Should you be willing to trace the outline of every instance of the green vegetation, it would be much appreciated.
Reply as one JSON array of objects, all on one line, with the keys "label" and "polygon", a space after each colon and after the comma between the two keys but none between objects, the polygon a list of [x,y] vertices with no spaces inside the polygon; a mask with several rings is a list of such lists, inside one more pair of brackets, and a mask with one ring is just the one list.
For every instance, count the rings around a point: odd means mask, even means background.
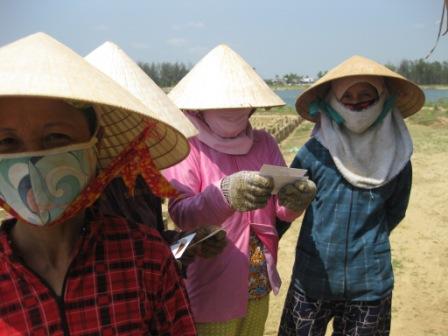
[{"label": "green vegetation", "polygon": [[397,271],[402,269],[403,267],[403,265],[401,261],[395,258],[393,258],[392,261],[392,265],[394,270]]},{"label": "green vegetation", "polygon": [[444,126],[448,126],[448,99],[443,99],[436,102],[426,103],[422,110],[409,118],[409,122],[416,124],[435,127]]},{"label": "green vegetation", "polygon": [[175,86],[189,71],[191,67],[184,64],[176,62],[176,63],[165,62],[159,63],[147,63],[139,62],[138,64],[142,69],[158,86],[163,88]]},{"label": "green vegetation", "polygon": [[[438,62],[427,62],[421,59],[415,61],[409,60],[404,60],[398,65],[390,64],[386,64],[387,67],[426,88],[439,89],[448,89],[448,61]],[[166,88],[175,86],[190,70],[193,66],[177,62],[173,63],[169,62],[153,63],[139,62],[138,64],[159,87]],[[307,76],[303,76],[296,73],[288,73],[281,76],[275,75],[275,79],[265,79],[266,83],[274,90],[305,90],[310,86],[313,79]],[[317,78],[322,77],[327,71],[319,71]]]},{"label": "green vegetation", "polygon": [[310,87],[310,84],[300,84],[292,85],[276,84],[272,84],[274,85],[270,85],[271,89],[276,90],[305,90]]},{"label": "green vegetation", "polygon": [[437,85],[441,84],[446,85],[448,84],[448,61],[440,62],[437,61],[433,62],[427,62],[421,59],[415,61],[409,60],[404,60],[397,66],[390,64],[385,64],[388,68],[399,73],[408,79],[422,85]]}]

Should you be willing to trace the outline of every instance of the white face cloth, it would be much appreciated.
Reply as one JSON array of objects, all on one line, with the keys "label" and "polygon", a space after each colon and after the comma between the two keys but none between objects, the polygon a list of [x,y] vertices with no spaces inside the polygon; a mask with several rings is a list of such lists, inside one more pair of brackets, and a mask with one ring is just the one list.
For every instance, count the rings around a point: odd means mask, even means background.
[{"label": "white face cloth", "polygon": [[359,111],[355,111],[350,109],[340,102],[338,100],[334,94],[330,92],[328,99],[329,104],[341,115],[344,120],[344,124],[346,128],[355,133],[360,134],[367,130],[371,126],[373,125],[380,115],[383,109],[384,104],[386,95],[383,93],[376,102],[365,109]]},{"label": "white face cloth", "polygon": [[[360,133],[349,130],[348,126],[353,129],[360,130],[370,123],[374,123],[376,118],[370,117],[361,122],[353,122],[349,121],[348,115],[342,115],[348,124],[339,125],[324,113],[320,112],[320,126],[313,135],[324,147],[328,149],[338,170],[349,183],[356,187],[367,189],[372,189],[384,185],[397,176],[409,161],[413,150],[412,140],[400,112],[395,108],[385,116],[383,120]],[[383,107],[382,103],[378,102],[365,110],[380,104],[380,114]],[[359,114],[365,112],[349,112]],[[376,115],[377,112],[370,112]]]}]

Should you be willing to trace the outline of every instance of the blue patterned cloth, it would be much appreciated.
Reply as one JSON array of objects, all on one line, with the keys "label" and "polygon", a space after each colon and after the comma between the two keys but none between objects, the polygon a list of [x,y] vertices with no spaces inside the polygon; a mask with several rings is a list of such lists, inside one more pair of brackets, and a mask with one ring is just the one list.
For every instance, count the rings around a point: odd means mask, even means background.
[{"label": "blue patterned cloth", "polygon": [[328,150],[319,143],[316,139],[312,138],[301,148],[290,167],[307,169],[310,179],[316,183],[317,189],[316,197],[307,210],[302,225],[296,251],[296,256],[292,280],[296,288],[303,290],[307,296],[317,299],[369,301],[382,299],[392,291],[394,281],[391,260],[389,233],[404,217],[408,205],[412,180],[412,170],[410,161],[394,179],[385,185],[374,189],[363,189],[355,187],[347,182],[338,171]]}]

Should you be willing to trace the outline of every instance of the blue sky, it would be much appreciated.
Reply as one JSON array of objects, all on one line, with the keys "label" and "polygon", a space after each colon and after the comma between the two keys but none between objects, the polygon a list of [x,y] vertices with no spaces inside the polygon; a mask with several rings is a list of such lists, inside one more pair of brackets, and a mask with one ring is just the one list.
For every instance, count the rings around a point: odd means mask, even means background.
[{"label": "blue sky", "polygon": [[[99,45],[108,40],[120,45],[134,60],[147,62],[176,61],[193,64],[219,43],[226,43],[242,56],[265,78],[272,78],[275,74],[294,73],[315,76],[319,70],[328,70],[354,54],[359,54],[383,63],[398,63],[404,58],[413,60],[424,57],[434,44],[441,15],[442,0],[378,0],[374,1],[356,0],[219,0],[168,0],[162,1],[142,0],[0,0],[0,46],[27,35],[39,31],[46,32],[84,56]],[[448,60],[448,36],[442,38],[430,61]]]}]

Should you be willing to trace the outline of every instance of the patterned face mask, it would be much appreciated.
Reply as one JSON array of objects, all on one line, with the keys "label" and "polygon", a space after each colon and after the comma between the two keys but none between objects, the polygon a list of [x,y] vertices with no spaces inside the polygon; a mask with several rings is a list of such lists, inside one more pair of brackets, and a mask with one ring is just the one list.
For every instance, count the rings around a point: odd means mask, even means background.
[{"label": "patterned face mask", "polygon": [[63,214],[65,210],[83,190],[96,172],[96,162],[95,145],[98,140],[94,136],[89,142],[31,153],[7,154],[0,155],[0,199],[10,207],[24,220],[32,224],[43,226],[55,221]]}]

